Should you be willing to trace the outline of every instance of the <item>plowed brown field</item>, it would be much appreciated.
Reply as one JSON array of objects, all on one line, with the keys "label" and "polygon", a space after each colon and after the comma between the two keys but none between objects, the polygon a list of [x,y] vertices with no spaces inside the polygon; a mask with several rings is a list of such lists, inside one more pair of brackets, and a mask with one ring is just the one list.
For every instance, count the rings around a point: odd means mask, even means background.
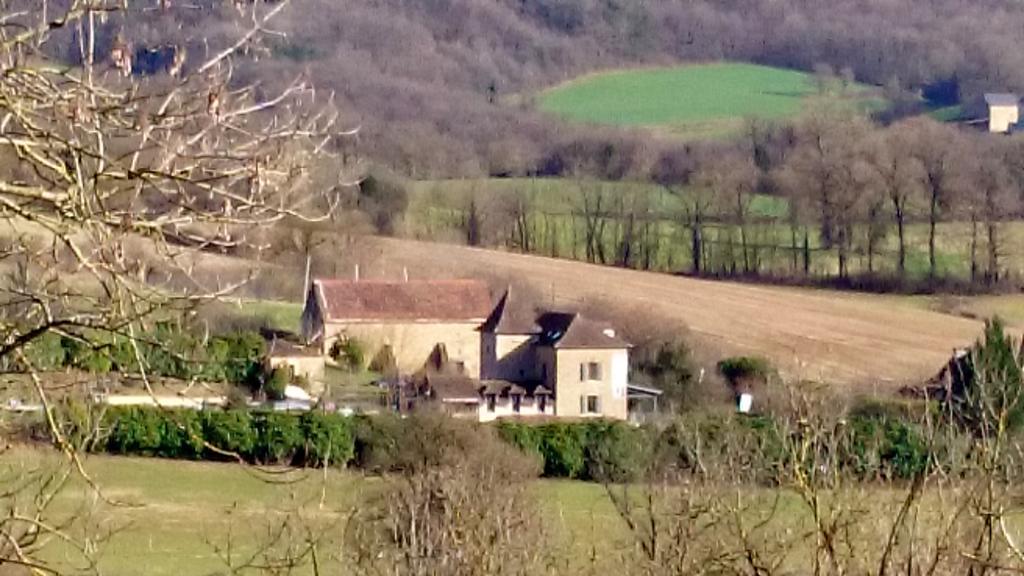
[{"label": "plowed brown field", "polygon": [[612,302],[621,310],[638,309],[669,319],[683,321],[704,344],[727,353],[749,353],[767,356],[788,376],[857,385],[882,392],[904,384],[918,382],[936,373],[956,347],[969,344],[980,335],[981,322],[928,310],[917,299],[721,282],[641,272],[568,261],[449,245],[377,238],[357,241],[352,254],[358,254],[364,275],[400,277],[403,267],[418,276],[483,276],[496,280],[514,279],[531,285],[546,298],[560,305]]}]

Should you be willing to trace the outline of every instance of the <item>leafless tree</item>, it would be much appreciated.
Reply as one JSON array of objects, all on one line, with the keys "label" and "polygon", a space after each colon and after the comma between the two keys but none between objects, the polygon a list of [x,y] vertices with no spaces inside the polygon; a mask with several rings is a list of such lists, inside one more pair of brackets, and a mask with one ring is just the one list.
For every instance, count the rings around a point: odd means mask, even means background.
[{"label": "leafless tree", "polygon": [[[17,358],[30,372],[54,442],[65,458],[65,469],[85,476],[78,448],[66,434],[42,379],[35,372],[26,351],[45,335],[53,332],[94,347],[111,335],[127,338],[140,358],[138,340],[154,315],[180,312],[230,293],[247,278],[213,282],[194,273],[193,257],[202,250],[227,251],[258,248],[252,229],[289,218],[311,222],[326,219],[337,204],[337,189],[358,183],[357,168],[332,157],[340,142],[356,132],[340,126],[338,112],[328,100],[318,102],[311,84],[299,74],[273,94],[235,78],[235,65],[263,43],[270,21],[288,7],[291,2],[246,4],[239,36],[210,47],[203,59],[185,63],[178,76],[139,76],[130,70],[130,29],[113,45],[103,41],[110,29],[142,8],[109,0],[74,1],[40,11],[4,7],[0,25],[0,157],[0,214],[9,248],[0,255],[0,266],[23,265],[22,281],[0,285],[0,358]],[[41,532],[64,539],[62,531],[35,516],[35,522],[4,531],[3,561],[35,563],[28,540],[41,541]],[[79,40],[78,66],[49,59],[46,47],[54,33],[72,28]],[[183,280],[173,287],[151,284],[143,271],[150,262],[162,262]],[[334,166],[323,180],[312,179],[313,167]],[[53,494],[37,502],[40,515],[52,500]],[[45,495],[64,480],[46,486]]]}]

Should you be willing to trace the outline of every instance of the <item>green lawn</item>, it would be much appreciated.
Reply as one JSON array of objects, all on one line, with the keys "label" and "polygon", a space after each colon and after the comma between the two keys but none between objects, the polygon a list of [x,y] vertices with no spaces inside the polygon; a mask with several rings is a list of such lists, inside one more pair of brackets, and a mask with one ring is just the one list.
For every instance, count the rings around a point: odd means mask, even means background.
[{"label": "green lawn", "polygon": [[539,109],[573,121],[654,128],[672,135],[693,138],[722,136],[738,131],[746,118],[779,119],[798,115],[812,100],[824,98],[854,106],[874,108],[883,104],[866,86],[855,85],[843,90],[837,80],[822,93],[817,87],[813,76],[803,72],[742,63],[715,63],[661,68],[615,71],[588,75],[542,92],[539,97]]},{"label": "green lawn", "polygon": [[[232,557],[240,561],[268,539],[283,522],[295,527],[309,527],[327,534],[318,548],[322,574],[340,574],[339,551],[343,549],[346,518],[382,487],[382,479],[345,471],[277,471],[270,473],[237,465],[101,456],[89,456],[85,465],[109,502],[96,498],[79,482],[61,495],[54,509],[58,514],[68,515],[91,509],[92,536],[107,536],[97,544],[100,573],[108,575],[199,575],[228,573],[223,557],[230,542]],[[563,574],[608,573],[620,568],[633,547],[629,532],[601,485],[574,481],[537,480],[530,491],[536,497],[549,554]],[[778,506],[772,520],[751,533],[757,538],[784,538],[788,545],[785,573],[804,573],[809,567],[809,541],[802,537],[810,528],[807,508],[792,491],[745,486],[722,486],[701,491],[724,505],[744,501],[751,505],[749,522]],[[865,484],[852,486],[841,494],[846,507],[864,515],[847,530],[872,553],[876,552],[904,492],[900,488]],[[54,453],[18,447],[0,458],[0,470],[6,473],[38,466],[57,457]],[[940,494],[928,493],[919,522],[920,529],[927,530],[930,515],[951,510]],[[43,554],[64,569],[70,567],[75,556],[57,542]],[[720,536],[713,527],[711,533],[696,533],[693,546],[715,546]],[[289,574],[313,574],[308,566]],[[1019,523],[1015,520],[1010,526],[1019,533]],[[265,573],[249,570],[242,574]]]}]

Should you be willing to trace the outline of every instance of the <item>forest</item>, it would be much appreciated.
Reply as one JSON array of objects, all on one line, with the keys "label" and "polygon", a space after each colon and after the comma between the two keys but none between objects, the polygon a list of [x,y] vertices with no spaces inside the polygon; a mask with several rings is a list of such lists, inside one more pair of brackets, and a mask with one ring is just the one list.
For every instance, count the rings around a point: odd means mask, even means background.
[{"label": "forest", "polygon": [[[566,173],[558,154],[580,142],[598,142],[613,149],[640,146],[673,149],[673,143],[653,142],[643,135],[568,125],[533,110],[530,93],[587,72],[611,68],[699,61],[738,60],[809,71],[825,67],[848,72],[859,81],[884,88],[893,105],[887,116],[914,114],[923,99],[939,104],[963,104],[970,115],[984,114],[981,97],[984,92],[1024,90],[1024,58],[1017,49],[1024,33],[1024,14],[1013,0],[844,1],[824,3],[807,0],[764,1],[499,0],[359,1],[347,0],[307,0],[275,17],[271,40],[252,47],[255,59],[239,64],[238,78],[256,80],[267,92],[296,75],[307,75],[322,93],[334,93],[350,124],[362,126],[361,152],[397,172],[413,178]],[[108,21],[96,37],[98,53],[106,53],[119,38],[135,52],[135,74],[158,74],[175,62],[175,46],[188,56],[180,64],[186,69],[235,32],[238,6],[216,0],[165,2]],[[56,32],[48,47],[71,62],[78,58],[77,35],[71,28]],[[606,167],[591,174],[596,177],[620,176]]]}]

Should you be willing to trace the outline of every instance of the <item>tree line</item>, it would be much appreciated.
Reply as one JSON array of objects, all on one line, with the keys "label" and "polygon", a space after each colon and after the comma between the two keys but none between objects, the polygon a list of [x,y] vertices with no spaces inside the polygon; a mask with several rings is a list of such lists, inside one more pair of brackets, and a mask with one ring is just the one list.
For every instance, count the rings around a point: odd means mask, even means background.
[{"label": "tree line", "polygon": [[[881,283],[888,287],[958,285],[975,288],[996,287],[1017,281],[1020,271],[1012,259],[1019,251],[1016,232],[1024,205],[1024,140],[971,131],[919,116],[883,127],[858,114],[823,107],[792,123],[748,122],[743,141],[691,149],[689,153],[657,152],[639,156],[629,177],[652,185],[621,190],[583,179],[566,179],[560,206],[525,187],[510,193],[481,190],[458,196],[435,213],[468,244],[501,246],[527,252],[633,268],[710,275],[758,277],[790,281],[824,281],[850,284]],[[430,218],[418,213],[410,218]]]}]

